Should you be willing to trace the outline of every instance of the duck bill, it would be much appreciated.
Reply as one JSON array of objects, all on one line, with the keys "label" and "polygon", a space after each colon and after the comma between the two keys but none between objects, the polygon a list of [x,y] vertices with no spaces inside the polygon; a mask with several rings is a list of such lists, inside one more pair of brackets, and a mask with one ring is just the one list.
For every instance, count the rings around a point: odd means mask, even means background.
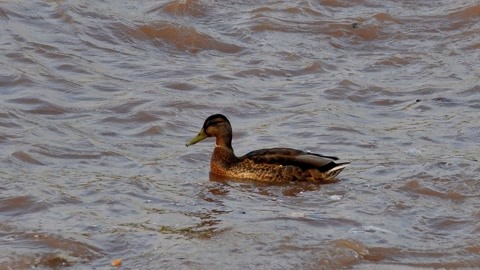
[{"label": "duck bill", "polygon": [[187,147],[191,145],[195,144],[204,139],[207,138],[207,134],[205,133],[203,129],[201,129],[197,136],[191,139],[186,145]]}]

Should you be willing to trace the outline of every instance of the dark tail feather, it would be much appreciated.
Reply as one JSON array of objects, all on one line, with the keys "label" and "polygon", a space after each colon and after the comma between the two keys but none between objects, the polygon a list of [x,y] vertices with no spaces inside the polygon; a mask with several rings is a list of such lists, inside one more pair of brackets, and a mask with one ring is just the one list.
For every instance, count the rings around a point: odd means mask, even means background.
[{"label": "dark tail feather", "polygon": [[336,166],[326,172],[325,173],[325,180],[330,180],[335,178],[344,168],[350,164],[349,162],[344,162],[346,163],[342,163],[336,164]]}]

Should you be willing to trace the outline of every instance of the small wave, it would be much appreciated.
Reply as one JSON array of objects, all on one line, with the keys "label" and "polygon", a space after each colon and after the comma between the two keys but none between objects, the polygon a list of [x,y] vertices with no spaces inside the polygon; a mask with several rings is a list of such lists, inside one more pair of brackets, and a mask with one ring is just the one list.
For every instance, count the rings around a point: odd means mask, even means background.
[{"label": "small wave", "polygon": [[165,23],[166,24],[150,24],[142,25],[135,30],[143,34],[147,38],[153,40],[159,40],[175,46],[179,50],[194,52],[198,52],[200,50],[214,50],[226,53],[236,53],[240,52],[242,48],[236,45],[223,42],[218,40],[207,34],[202,33],[196,30],[195,27]]},{"label": "small wave", "polygon": [[34,197],[30,196],[18,196],[16,197],[7,197],[0,200],[0,214],[7,216],[13,216],[35,212],[44,211],[50,207],[47,203],[38,201]]},{"label": "small wave", "polygon": [[168,88],[177,90],[188,91],[193,90],[197,88],[197,86],[189,83],[175,82],[168,82],[170,83],[166,83],[164,86]]},{"label": "small wave", "polygon": [[460,10],[449,13],[448,17],[451,18],[458,18],[464,20],[474,19],[478,19],[480,16],[480,4],[477,4],[472,6],[466,7]]},{"label": "small wave", "polygon": [[191,0],[175,0],[161,6],[161,8],[164,12],[175,15],[191,16],[196,17],[202,17],[206,15],[206,10],[205,6],[201,5],[201,1]]},{"label": "small wave", "polygon": [[149,128],[136,134],[136,135],[141,137],[145,136],[149,136],[162,134],[162,130],[163,130],[160,126],[156,125],[156,126],[149,127]]},{"label": "small wave", "polygon": [[24,109],[24,111],[32,114],[49,115],[58,115],[66,113],[70,111],[70,110],[62,106],[37,98],[32,98],[27,97],[23,98],[17,98],[8,100],[8,102],[19,104],[28,105],[33,105],[34,107],[35,108]]},{"label": "small wave", "polygon": [[46,165],[33,157],[27,153],[26,153],[22,151],[17,151],[12,154],[12,156],[25,163],[27,163],[37,165]]},{"label": "small wave", "polygon": [[134,114],[126,116],[127,117],[111,116],[106,118],[102,120],[102,122],[121,123],[149,123],[158,120],[158,117],[148,112],[144,111],[139,111]]},{"label": "small wave", "polygon": [[[0,263],[0,269],[29,269],[33,268],[52,269],[58,269],[74,265],[81,262],[91,261],[99,258],[103,256],[100,249],[91,245],[57,235],[41,232],[33,232],[23,231],[19,228],[15,228],[5,223],[0,223],[0,227],[5,235],[9,238],[16,241],[4,241],[3,245],[8,247],[5,257]],[[21,256],[16,251],[21,250]]]},{"label": "small wave", "polygon": [[442,199],[457,201],[461,201],[467,198],[468,197],[464,195],[452,190],[448,191],[439,191],[429,187],[422,186],[419,182],[418,180],[411,180],[407,182],[406,183],[402,189],[415,194],[430,196],[435,197]]}]

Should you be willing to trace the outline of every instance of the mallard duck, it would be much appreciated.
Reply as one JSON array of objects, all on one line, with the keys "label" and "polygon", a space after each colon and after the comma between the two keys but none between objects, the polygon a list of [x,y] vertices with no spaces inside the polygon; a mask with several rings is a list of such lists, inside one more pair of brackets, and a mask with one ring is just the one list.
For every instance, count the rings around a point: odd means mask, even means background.
[{"label": "mallard duck", "polygon": [[203,140],[208,137],[216,137],[216,145],[213,152],[210,165],[212,174],[222,177],[240,179],[245,179],[265,182],[278,183],[294,181],[328,181],[333,179],[350,163],[335,163],[336,157],[322,155],[289,148],[276,148],[256,150],[248,153],[240,157],[235,156],[232,146],[232,128],[228,119],[223,114],[216,114],[208,117],[205,121],[199,133],[185,145],[188,147]]}]

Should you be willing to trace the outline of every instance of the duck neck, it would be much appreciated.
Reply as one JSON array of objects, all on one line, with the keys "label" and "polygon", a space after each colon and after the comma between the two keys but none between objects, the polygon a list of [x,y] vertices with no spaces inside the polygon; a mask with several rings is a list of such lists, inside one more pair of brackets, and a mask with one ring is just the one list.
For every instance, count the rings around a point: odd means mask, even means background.
[{"label": "duck neck", "polygon": [[231,135],[229,136],[220,136],[216,137],[216,147],[221,147],[229,149],[233,152],[232,143],[232,137]]},{"label": "duck neck", "polygon": [[212,154],[211,161],[211,172],[212,172],[219,175],[226,175],[229,167],[238,161],[238,159],[235,155],[233,150],[231,147],[221,146],[217,145],[214,149]]}]

